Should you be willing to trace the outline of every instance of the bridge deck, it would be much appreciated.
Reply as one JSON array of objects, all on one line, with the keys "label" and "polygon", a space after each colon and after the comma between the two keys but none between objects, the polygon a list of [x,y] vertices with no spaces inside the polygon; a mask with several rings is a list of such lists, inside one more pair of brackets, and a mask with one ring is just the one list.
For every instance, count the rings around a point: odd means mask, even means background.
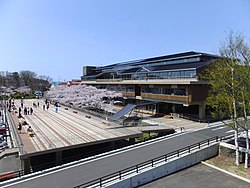
[{"label": "bridge deck", "polygon": [[[73,110],[69,108],[67,111],[64,107],[60,107],[57,114],[53,105],[52,104],[48,110],[43,110],[43,101],[39,100],[40,106],[36,108],[32,107],[33,102],[37,103],[38,100],[25,100],[24,106],[33,108],[33,115],[23,115],[23,109],[22,114],[28,124],[23,126],[20,136],[24,145],[25,153],[30,153],[63,147],[82,144],[82,145],[87,144],[98,142],[99,143],[114,140],[118,140],[124,138],[136,137],[142,133],[134,129],[126,127],[119,127],[115,125],[109,125],[101,123],[103,120],[99,118],[91,116],[91,118],[87,118],[89,115],[82,112],[73,113]],[[34,136],[30,137],[27,133],[27,129],[30,125],[34,132]],[[15,105],[19,106],[18,101]],[[16,122],[18,122],[17,118],[15,116]]]}]

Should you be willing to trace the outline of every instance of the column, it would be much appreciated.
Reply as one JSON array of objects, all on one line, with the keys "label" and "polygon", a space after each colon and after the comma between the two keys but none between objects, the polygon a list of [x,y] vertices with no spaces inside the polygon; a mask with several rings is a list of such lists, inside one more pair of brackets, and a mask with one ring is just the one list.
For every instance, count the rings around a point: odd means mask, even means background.
[{"label": "column", "polygon": [[203,101],[199,106],[199,119],[204,119],[205,117],[205,104]]},{"label": "column", "polygon": [[177,112],[176,111],[176,106],[177,105],[173,104],[172,109],[173,113]]},{"label": "column", "polygon": [[28,159],[24,159],[22,160],[24,172],[25,175],[30,173],[31,171],[30,158],[26,158]]},{"label": "column", "polygon": [[110,147],[111,147],[113,151],[116,147],[115,141],[111,141],[110,143]]},{"label": "column", "polygon": [[58,151],[55,153],[56,157],[56,165],[61,165],[62,163],[62,151]]}]

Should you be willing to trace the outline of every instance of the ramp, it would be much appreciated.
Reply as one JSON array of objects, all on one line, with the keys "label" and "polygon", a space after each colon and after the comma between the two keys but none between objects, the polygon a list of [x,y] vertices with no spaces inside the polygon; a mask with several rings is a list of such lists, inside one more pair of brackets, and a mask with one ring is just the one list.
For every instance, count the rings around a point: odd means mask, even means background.
[{"label": "ramp", "polygon": [[112,119],[118,120],[119,119],[135,108],[137,105],[133,104],[127,104],[125,107],[120,110],[115,114],[110,117]]}]

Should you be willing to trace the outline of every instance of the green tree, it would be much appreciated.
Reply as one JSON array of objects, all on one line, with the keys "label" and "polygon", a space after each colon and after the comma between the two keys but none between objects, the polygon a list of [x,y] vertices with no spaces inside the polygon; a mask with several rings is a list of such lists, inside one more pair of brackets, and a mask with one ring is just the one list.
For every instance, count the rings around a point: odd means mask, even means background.
[{"label": "green tree", "polygon": [[[249,112],[249,87],[250,89],[249,80],[250,79],[249,72],[249,63],[248,59],[249,55],[249,49],[247,45],[244,41],[244,36],[230,32],[226,41],[221,46],[219,51],[221,56],[221,58],[212,65],[207,71],[207,78],[210,80],[211,88],[209,95],[207,99],[207,103],[214,109],[213,115],[222,118],[231,117],[232,123],[228,125],[233,128],[234,132],[234,136],[236,152],[236,158],[235,162],[238,167],[239,164],[239,156],[238,133],[239,127],[243,127],[246,131],[247,139],[246,138],[247,151],[249,151],[248,134],[247,115]],[[245,166],[247,169],[248,155],[246,151],[246,160]],[[243,118],[243,123],[242,124],[242,119]]]}]

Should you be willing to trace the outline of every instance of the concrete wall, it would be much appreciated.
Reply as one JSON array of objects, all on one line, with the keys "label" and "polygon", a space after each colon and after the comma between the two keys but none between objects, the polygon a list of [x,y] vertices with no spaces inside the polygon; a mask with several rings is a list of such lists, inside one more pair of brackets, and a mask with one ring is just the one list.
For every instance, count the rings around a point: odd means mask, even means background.
[{"label": "concrete wall", "polygon": [[16,155],[13,155],[5,157],[0,160],[0,173],[2,173],[12,171],[17,171],[21,169],[21,162],[18,156]]},{"label": "concrete wall", "polygon": [[105,187],[114,188],[126,188],[130,187],[131,188],[139,186],[165,176],[183,169],[199,163],[202,161],[207,159],[218,155],[219,148],[219,144],[216,144],[209,146],[206,148],[202,149],[190,154],[186,155],[164,164],[144,172],[139,173],[132,177],[124,179],[116,183]]}]

